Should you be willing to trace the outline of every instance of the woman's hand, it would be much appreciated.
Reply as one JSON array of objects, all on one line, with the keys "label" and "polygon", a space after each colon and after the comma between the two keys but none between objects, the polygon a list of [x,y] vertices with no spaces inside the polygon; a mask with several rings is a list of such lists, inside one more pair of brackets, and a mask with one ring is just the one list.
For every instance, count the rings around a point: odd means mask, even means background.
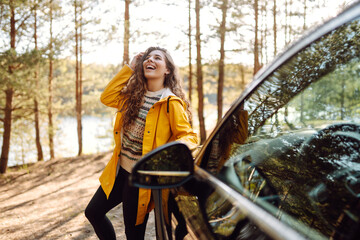
[{"label": "woman's hand", "polygon": [[136,63],[141,60],[141,59],[144,54],[144,52],[141,52],[139,53],[135,56],[133,58],[130,64],[130,69],[131,67],[134,71],[135,69]]}]

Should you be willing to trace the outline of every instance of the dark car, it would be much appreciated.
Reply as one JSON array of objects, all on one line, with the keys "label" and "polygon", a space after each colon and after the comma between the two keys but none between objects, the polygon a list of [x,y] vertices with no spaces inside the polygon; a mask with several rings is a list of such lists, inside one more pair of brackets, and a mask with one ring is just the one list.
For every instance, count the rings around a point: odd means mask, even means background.
[{"label": "dark car", "polygon": [[[194,160],[190,151],[184,144],[175,142],[164,145],[143,157],[132,170],[131,181],[135,186],[154,189],[155,212],[158,239],[255,239],[360,239],[360,3],[358,2],[341,14],[316,29],[298,41],[266,68],[256,75],[253,81],[233,105],[209,137]],[[169,194],[167,203],[161,201],[161,194]]]}]

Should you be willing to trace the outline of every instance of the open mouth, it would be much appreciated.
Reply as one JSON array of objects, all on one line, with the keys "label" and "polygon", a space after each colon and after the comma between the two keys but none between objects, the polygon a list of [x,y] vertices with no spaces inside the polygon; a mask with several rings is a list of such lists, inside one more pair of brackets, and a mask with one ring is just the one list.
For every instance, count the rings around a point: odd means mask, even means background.
[{"label": "open mouth", "polygon": [[157,69],[154,67],[156,66],[149,65],[148,66],[147,64],[146,69],[153,70]]}]

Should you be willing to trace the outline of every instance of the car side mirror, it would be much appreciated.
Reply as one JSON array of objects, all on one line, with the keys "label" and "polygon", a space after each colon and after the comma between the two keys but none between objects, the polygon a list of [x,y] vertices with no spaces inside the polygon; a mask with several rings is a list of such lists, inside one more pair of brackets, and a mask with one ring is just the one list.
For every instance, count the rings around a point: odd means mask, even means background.
[{"label": "car side mirror", "polygon": [[191,152],[185,144],[178,142],[170,142],[159,147],[142,157],[135,165],[130,176],[130,184],[134,186],[142,188],[159,189],[178,187],[184,183],[192,177],[194,169],[194,164]]}]

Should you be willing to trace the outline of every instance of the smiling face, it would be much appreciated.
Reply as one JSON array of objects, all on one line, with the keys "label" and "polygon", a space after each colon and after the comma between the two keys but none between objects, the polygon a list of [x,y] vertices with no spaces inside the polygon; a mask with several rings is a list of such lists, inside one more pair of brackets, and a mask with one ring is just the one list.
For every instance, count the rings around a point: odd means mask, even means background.
[{"label": "smiling face", "polygon": [[144,75],[148,82],[149,84],[149,81],[161,81],[163,86],[164,82],[165,76],[166,73],[167,75],[170,72],[167,67],[165,54],[160,50],[155,50],[153,51],[152,51],[146,56],[144,61],[143,62],[143,67]]}]

